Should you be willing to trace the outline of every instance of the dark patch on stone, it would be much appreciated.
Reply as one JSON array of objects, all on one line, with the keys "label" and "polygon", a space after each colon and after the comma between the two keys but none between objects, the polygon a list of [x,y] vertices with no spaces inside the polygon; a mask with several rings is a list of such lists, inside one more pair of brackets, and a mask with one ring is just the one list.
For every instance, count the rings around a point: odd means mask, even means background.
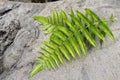
[{"label": "dark patch on stone", "polygon": [[6,31],[0,30],[0,37],[3,37],[6,33]]}]

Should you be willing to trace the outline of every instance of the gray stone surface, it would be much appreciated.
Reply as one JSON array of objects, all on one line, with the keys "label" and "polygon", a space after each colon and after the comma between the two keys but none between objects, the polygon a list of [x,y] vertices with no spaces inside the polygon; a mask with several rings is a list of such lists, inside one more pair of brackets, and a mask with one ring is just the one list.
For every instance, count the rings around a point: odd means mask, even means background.
[{"label": "gray stone surface", "polygon": [[[8,2],[0,2],[0,74],[0,80],[119,80],[120,78],[120,25],[120,0],[64,0],[66,1],[61,1],[50,3],[44,4],[38,3],[40,4],[28,3]],[[98,46],[98,48],[93,48],[89,51],[86,53],[88,53],[87,57],[80,59],[74,60],[70,62],[65,62],[65,64],[61,66],[58,70],[54,71],[54,70],[49,71],[47,70],[42,71],[33,77],[34,78],[28,79],[29,72],[30,73],[31,72],[34,66],[35,60],[35,58],[39,56],[39,54],[35,51],[39,48],[37,47],[42,45],[41,41],[47,39],[47,35],[46,37],[41,30],[41,25],[37,22],[32,19],[32,16],[37,15],[50,15],[52,11],[55,7],[58,10],[65,9],[68,13],[71,6],[74,8],[72,9],[78,9],[82,11],[87,7],[95,11],[100,17],[104,16],[108,19],[112,12],[113,13],[117,19],[115,23],[112,23],[109,25],[115,36],[115,41],[111,41],[107,36],[106,38],[106,42],[104,42],[102,46]]]}]

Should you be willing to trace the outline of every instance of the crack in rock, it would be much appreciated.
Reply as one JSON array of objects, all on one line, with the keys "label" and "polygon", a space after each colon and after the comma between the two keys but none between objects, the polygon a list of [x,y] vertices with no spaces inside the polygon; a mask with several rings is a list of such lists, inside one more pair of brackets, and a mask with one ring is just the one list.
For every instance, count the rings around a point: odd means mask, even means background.
[{"label": "crack in rock", "polygon": [[13,10],[11,9],[7,9],[9,10],[6,10],[2,12],[0,12],[0,16],[2,16],[6,14],[11,11]]},{"label": "crack in rock", "polygon": [[21,4],[18,4],[12,3],[10,6],[9,1],[8,3],[4,3],[1,8],[1,5],[0,8],[0,17],[10,12],[11,11],[12,11],[17,8],[20,7]]}]

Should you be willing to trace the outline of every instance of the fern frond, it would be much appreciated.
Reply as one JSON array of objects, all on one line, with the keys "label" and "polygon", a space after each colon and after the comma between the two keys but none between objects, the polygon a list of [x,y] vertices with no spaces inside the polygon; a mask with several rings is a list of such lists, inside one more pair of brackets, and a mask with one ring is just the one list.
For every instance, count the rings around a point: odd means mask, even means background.
[{"label": "fern frond", "polygon": [[101,43],[105,40],[105,36],[106,34],[114,40],[114,36],[110,29],[109,28],[107,23],[99,18],[94,12],[89,9],[85,9],[86,13],[84,14],[77,10],[76,13],[74,12],[72,8],[71,7],[71,11],[69,15],[67,15],[65,11],[61,10],[59,15],[58,12],[55,10],[54,10],[51,16],[44,17],[42,16],[34,16],[33,18],[39,22],[43,25],[46,26],[42,29],[48,34],[50,33],[49,41],[43,41],[44,46],[39,47],[41,48],[38,52],[42,54],[42,56],[41,56],[36,59],[37,61],[35,69],[31,72],[30,77],[34,76],[36,74],[40,71],[48,68],[49,70],[59,68],[61,64],[64,64],[64,59],[71,61],[73,58],[76,59],[78,55],[80,58],[87,55],[87,46],[88,48],[88,49],[94,46],[95,48],[97,45],[95,39],[95,37],[98,37],[100,39],[100,43]]}]

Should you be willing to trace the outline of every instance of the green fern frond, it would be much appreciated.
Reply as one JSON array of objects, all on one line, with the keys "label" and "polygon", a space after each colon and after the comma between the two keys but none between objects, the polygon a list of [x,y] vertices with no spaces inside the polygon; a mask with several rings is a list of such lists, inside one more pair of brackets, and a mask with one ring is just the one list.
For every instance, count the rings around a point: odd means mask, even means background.
[{"label": "green fern frond", "polygon": [[104,40],[105,42],[105,35],[107,34],[110,38],[114,40],[114,36],[108,26],[108,23],[103,20],[100,19],[94,12],[89,9],[86,8],[85,11],[86,11],[85,14],[84,14],[77,10],[76,13],[74,12],[72,8],[71,7],[71,11],[69,15],[67,15],[65,11],[62,10],[59,15],[55,9],[53,12],[51,16],[44,17],[42,16],[34,16],[33,18],[45,26],[43,29],[47,34],[51,34],[49,38],[50,38],[49,41],[43,41],[44,46],[39,47],[41,48],[38,52],[42,54],[43,55],[37,58],[36,66],[32,72],[31,73],[29,77],[31,77],[38,73],[40,71],[44,69],[54,69],[59,68],[61,64],[64,64],[64,59],[70,61],[77,58],[78,55],[80,58],[87,55],[87,48],[96,47],[97,45],[95,39],[97,36],[100,40],[101,45]]}]

